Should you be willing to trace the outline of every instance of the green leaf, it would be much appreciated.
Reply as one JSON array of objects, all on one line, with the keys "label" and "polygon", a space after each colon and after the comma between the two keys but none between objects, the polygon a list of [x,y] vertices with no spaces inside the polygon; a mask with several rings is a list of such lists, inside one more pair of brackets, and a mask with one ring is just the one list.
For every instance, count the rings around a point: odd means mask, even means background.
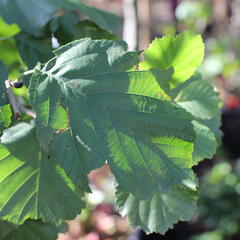
[{"label": "green leaf", "polygon": [[43,152],[40,148],[35,135],[35,128],[31,124],[23,123],[19,124],[4,131],[1,138],[0,151],[0,202],[0,217],[5,220],[18,224],[22,224],[27,219],[37,219],[41,218],[44,222],[48,221],[57,224],[61,223],[62,219],[72,219],[79,213],[83,206],[82,202],[73,190],[73,186],[60,167],[56,166],[53,160]]},{"label": "green leaf", "polygon": [[129,221],[133,227],[139,228],[144,230],[145,232],[150,233],[157,232],[163,234],[176,223],[181,220],[182,221],[189,221],[193,215],[197,208],[196,203],[198,196],[197,183],[193,180],[185,180],[180,184],[171,188],[167,193],[163,194],[156,194],[149,200],[141,200],[132,194],[118,190],[116,193],[116,204],[122,216],[127,216]]},{"label": "green leaf", "polygon": [[222,135],[219,130],[220,124],[221,106],[221,102],[216,91],[214,89],[212,85],[207,81],[202,79],[198,76],[193,77],[184,83],[179,86],[178,88],[174,89],[173,94],[175,97],[175,101],[189,112],[201,123],[208,127],[214,132],[217,139]]},{"label": "green leaf", "polygon": [[[42,67],[37,68],[31,80],[29,91],[31,102],[37,113],[36,126],[39,139],[46,151],[50,151],[74,182],[82,186],[86,181],[83,177],[92,170],[103,165],[107,160],[119,184],[121,189],[131,192],[143,199],[150,198],[156,192],[167,192],[170,186],[177,184],[190,175],[188,167],[192,165],[192,154],[195,135],[192,123],[192,115],[188,113],[182,108],[171,102],[169,80],[172,75],[172,70],[162,70],[153,69],[149,71],[138,72],[123,72],[135,65],[138,58],[136,53],[127,52],[125,43],[121,41],[93,41],[86,39],[67,44],[54,52],[58,55]],[[58,129],[52,126],[59,119],[63,119],[64,124]],[[58,118],[56,112],[61,112]],[[88,190],[85,185],[84,189]]]},{"label": "green leaf", "polygon": [[52,240],[57,239],[58,233],[64,231],[65,231],[64,226],[57,227],[54,225],[48,223],[44,223],[40,221],[31,221],[31,220],[26,222],[11,232],[5,237],[2,239],[4,240]]},{"label": "green leaf", "polygon": [[105,39],[110,40],[117,39],[117,36],[100,27],[93,22],[88,20],[86,20],[80,21],[79,16],[73,13],[68,13],[61,16],[59,17],[54,19],[51,23],[51,29],[54,33],[54,35],[58,40],[61,44],[65,44],[77,39],[84,38],[88,37],[94,40],[97,39]]},{"label": "green leaf", "polygon": [[198,77],[194,77],[180,86],[174,90],[174,95],[176,96],[175,101],[189,112],[190,112],[194,115],[196,119],[201,120],[210,119],[216,115],[219,115],[220,111],[220,101],[217,94],[214,90],[212,85],[208,82]]},{"label": "green leaf", "polygon": [[14,23],[18,24],[22,30],[28,33],[33,35],[38,36],[42,34],[41,32],[43,28],[54,16],[57,10],[62,9],[73,11],[79,11],[96,23],[102,27],[108,29],[115,30],[119,30],[121,26],[120,19],[116,15],[109,13],[103,11],[83,4],[78,1],[74,0],[43,0],[39,1],[31,0],[12,0],[10,1],[0,0],[0,14],[8,24]]},{"label": "green leaf", "polygon": [[[219,129],[220,125],[220,115],[221,113],[220,108],[221,104],[216,92],[214,90],[213,86],[208,82],[196,76],[183,83],[178,87],[174,89],[173,94],[175,97],[175,101],[193,115],[197,121],[194,121],[194,128],[196,132],[196,138],[194,150],[193,154],[194,164],[196,164],[200,161],[205,158],[212,158],[216,151],[219,141],[221,134]],[[214,122],[214,124],[211,123]]]},{"label": "green leaf", "polygon": [[203,59],[204,53],[204,45],[202,39],[200,35],[196,35],[190,31],[186,31],[176,36],[171,36],[171,35],[156,39],[151,43],[148,49],[144,51],[144,62],[139,64],[139,69],[144,70],[152,68],[169,69],[167,68],[174,67],[174,73],[170,83],[173,88],[186,80],[191,77],[196,70],[200,65]]},{"label": "green leaf", "polygon": [[198,162],[203,160],[204,159],[211,159],[216,152],[216,151],[218,144],[215,136],[213,132],[205,125],[197,121],[194,121],[193,123],[196,134],[196,138],[194,147],[193,156],[193,162],[195,166]]},{"label": "green leaf", "polygon": [[44,42],[43,40],[37,40],[26,34],[22,32],[13,37],[15,38],[16,45],[19,52],[21,58],[26,64],[29,69],[30,69],[34,68],[37,64],[38,62],[45,63],[55,55],[52,52],[53,50],[51,46],[51,42],[49,41]]}]

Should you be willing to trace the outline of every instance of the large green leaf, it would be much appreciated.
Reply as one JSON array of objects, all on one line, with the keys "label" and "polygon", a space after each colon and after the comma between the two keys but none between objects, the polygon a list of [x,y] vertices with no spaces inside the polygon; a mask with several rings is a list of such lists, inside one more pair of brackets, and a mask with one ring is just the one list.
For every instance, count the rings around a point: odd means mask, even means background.
[{"label": "large green leaf", "polygon": [[[216,92],[214,90],[213,86],[208,82],[202,79],[198,76],[197,76],[190,79],[182,84],[178,87],[174,89],[173,94],[175,97],[175,101],[189,112],[195,117],[196,121],[194,121],[194,128],[196,132],[196,138],[194,150],[193,154],[194,164],[197,164],[201,160],[205,158],[211,158],[215,154],[216,150],[221,134],[219,129],[220,125],[220,115],[221,113],[220,108],[221,104]],[[214,124],[210,124],[213,122],[214,120]]]},{"label": "large green leaf", "polygon": [[51,42],[49,41],[38,40],[31,37],[31,36],[21,32],[14,37],[15,39],[16,45],[19,52],[20,56],[27,66],[30,69],[34,68],[37,64],[38,62],[45,63],[55,55],[52,52],[53,50],[51,46]]},{"label": "large green leaf", "polygon": [[[120,188],[144,199],[149,198],[155,193],[166,192],[172,185],[176,185],[188,176],[189,171],[188,167],[192,165],[192,154],[195,135],[192,123],[193,117],[182,108],[171,102],[169,80],[172,75],[172,70],[162,70],[153,69],[149,71],[124,72],[136,64],[138,58],[136,53],[127,52],[125,43],[121,41],[93,41],[86,39],[71,43],[61,48],[56,51],[57,56],[42,67],[38,66],[32,78],[29,90],[31,102],[37,113],[36,125],[38,137],[45,150],[53,154],[75,183],[82,185],[86,181],[84,176],[92,170],[103,165],[107,160],[118,182]],[[61,123],[57,122],[61,118]]]},{"label": "large green leaf", "polygon": [[48,223],[44,223],[40,221],[27,221],[22,225],[18,227],[14,230],[10,232],[10,233],[6,236],[1,240],[53,240],[57,239],[58,233],[63,231],[65,232],[66,230],[63,224],[59,227],[55,227],[57,226]]},{"label": "large green leaf", "polygon": [[167,69],[171,67],[175,68],[173,76],[171,80],[171,86],[174,87],[178,85],[186,80],[192,76],[192,75],[200,65],[203,59],[204,53],[204,45],[201,36],[193,33],[189,31],[186,31],[178,35],[174,36],[171,35],[156,39],[151,43],[148,49],[144,51],[144,62],[140,63],[139,68],[142,70],[153,68]]},{"label": "large green leaf", "polygon": [[37,1],[33,0],[14,0],[8,1],[4,0],[0,0],[0,15],[9,23],[15,23],[19,25],[21,29],[28,33],[36,36],[40,35],[43,28],[49,21],[49,20],[53,18],[56,11],[62,8],[68,10],[79,11],[96,23],[104,28],[115,30],[119,30],[121,25],[120,19],[116,15],[109,13],[103,11],[83,4],[76,0],[41,0]]},{"label": "large green leaf", "polygon": [[44,222],[60,223],[64,219],[72,219],[78,214],[83,206],[82,202],[73,190],[73,186],[60,167],[55,165],[53,159],[41,150],[37,141],[35,134],[35,128],[31,124],[21,123],[6,130],[5,130],[1,138],[0,151],[0,211],[0,217],[5,220],[18,224],[22,224],[27,219],[37,219],[41,218]]},{"label": "large green leaf", "polygon": [[149,200],[141,200],[132,194],[118,190],[116,193],[116,205],[120,212],[123,216],[127,216],[132,226],[143,229],[145,232],[150,233],[157,232],[163,234],[176,223],[181,220],[186,221],[190,220],[197,208],[196,203],[198,196],[197,183],[193,180],[185,180],[180,184],[171,188],[167,193],[163,194],[156,194]]}]

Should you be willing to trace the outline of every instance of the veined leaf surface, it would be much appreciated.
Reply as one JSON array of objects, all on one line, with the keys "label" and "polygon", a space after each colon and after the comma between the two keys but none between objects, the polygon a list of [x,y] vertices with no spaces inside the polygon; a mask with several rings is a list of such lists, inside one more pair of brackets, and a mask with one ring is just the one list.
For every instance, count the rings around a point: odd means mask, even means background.
[{"label": "veined leaf surface", "polygon": [[189,31],[186,31],[178,35],[174,36],[171,35],[156,39],[150,44],[149,48],[144,51],[144,61],[139,64],[139,69],[144,70],[154,68],[167,69],[173,66],[174,72],[170,83],[173,88],[191,77],[196,70],[200,65],[203,59],[204,53],[204,45],[201,36],[193,33]]},{"label": "veined leaf surface", "polygon": [[[84,176],[92,170],[103,165],[107,160],[119,184],[119,188],[132,193],[142,199],[151,198],[154,193],[165,192],[171,187],[188,177],[190,171],[188,167],[192,165],[192,154],[195,135],[192,123],[193,117],[182,108],[171,102],[169,81],[172,75],[172,70],[163,70],[153,69],[149,71],[124,72],[137,63],[138,58],[136,53],[127,52],[125,43],[121,41],[93,41],[86,39],[68,44],[55,51],[56,57],[43,66],[37,68],[31,80],[31,84],[29,89],[30,99],[37,113],[36,125],[38,137],[45,150],[54,155],[73,181],[86,189]],[[52,127],[55,122],[60,118],[70,122],[59,129]],[[55,113],[65,108],[57,118]]]},{"label": "veined leaf surface", "polygon": [[57,224],[61,223],[62,220],[74,218],[80,211],[83,206],[83,203],[73,190],[73,186],[71,182],[66,176],[63,171],[59,166],[55,166],[53,159],[49,158],[40,148],[35,135],[35,128],[30,124],[24,123],[21,123],[9,129],[5,130],[1,138],[0,151],[0,217],[5,220],[18,224],[22,224],[27,219],[39,219]]},{"label": "veined leaf surface", "polygon": [[[196,76],[183,83],[173,90],[173,94],[175,97],[175,101],[193,115],[196,119],[193,123],[196,134],[196,138],[193,155],[193,160],[194,166],[200,161],[206,158],[211,159],[215,153],[221,136],[221,131],[219,130],[220,124],[220,120],[221,110],[220,112],[221,103],[212,85],[207,81],[202,79],[198,76]],[[211,123],[214,122],[214,124]]]},{"label": "veined leaf surface", "polygon": [[167,193],[163,194],[156,194],[149,200],[143,200],[139,199],[132,194],[118,190],[116,193],[116,204],[122,216],[127,216],[132,226],[142,229],[146,232],[149,233],[157,232],[163,234],[176,223],[181,220],[182,221],[186,221],[190,220],[197,208],[196,203],[198,196],[198,192],[197,183],[193,180],[188,179],[184,181],[176,186],[171,188]]}]

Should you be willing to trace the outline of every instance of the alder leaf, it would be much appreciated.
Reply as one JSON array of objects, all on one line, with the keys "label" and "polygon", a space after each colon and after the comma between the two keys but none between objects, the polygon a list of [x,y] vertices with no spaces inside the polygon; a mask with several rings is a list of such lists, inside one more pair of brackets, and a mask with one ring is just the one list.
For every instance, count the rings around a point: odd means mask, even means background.
[{"label": "alder leaf", "polygon": [[143,200],[139,199],[132,194],[119,190],[116,193],[116,205],[122,216],[126,216],[133,227],[139,228],[143,230],[147,233],[151,233],[155,232],[163,234],[176,223],[181,220],[182,221],[189,221],[193,215],[197,208],[198,190],[196,180],[189,179],[184,181],[176,186],[171,188],[167,193],[163,194],[156,194],[149,200]]},{"label": "alder leaf", "polygon": [[[86,181],[84,176],[92,170],[103,165],[107,160],[114,175],[119,183],[119,187],[143,199],[151,198],[154,193],[165,192],[172,186],[177,184],[188,177],[192,163],[193,142],[195,141],[195,134],[192,123],[193,116],[171,101],[169,81],[172,75],[172,69],[168,70],[153,69],[149,71],[124,72],[136,64],[138,59],[138,53],[126,52],[126,44],[121,41],[93,41],[86,39],[73,42],[55,51],[57,55],[45,65],[37,67],[31,81],[29,92],[31,102],[37,113],[36,125],[38,137],[45,150],[54,156],[74,182],[82,187]],[[58,128],[54,127],[59,118],[64,123]],[[85,185],[84,189],[88,190]]]},{"label": "alder leaf", "polygon": [[144,51],[144,62],[139,63],[139,69],[144,70],[154,68],[167,69],[171,67],[175,68],[174,69],[174,73],[170,83],[172,87],[176,86],[190,78],[202,62],[204,54],[204,45],[202,40],[201,35],[197,35],[189,31],[185,31],[180,34],[175,36],[170,35],[160,38],[156,39],[150,44],[149,48]]},{"label": "alder leaf", "polygon": [[4,0],[0,0],[0,17],[1,15],[8,24],[15,23],[20,26],[22,30],[32,35],[37,36],[41,36],[43,28],[54,16],[57,10],[63,9],[73,11],[79,11],[89,18],[91,20],[100,26],[107,29],[116,30],[120,30],[121,26],[120,18],[115,15],[86,5],[76,0],[43,0],[39,1],[31,0],[14,0],[8,1]]},{"label": "alder leaf", "polygon": [[1,138],[0,151],[0,217],[5,220],[18,224],[22,224],[27,219],[41,219],[45,222],[47,221],[56,224],[60,224],[63,220],[72,219],[80,212],[83,207],[83,203],[77,195],[71,182],[66,176],[63,170],[55,164],[53,159],[49,158],[40,148],[35,135],[35,126],[25,123],[19,123],[19,124],[4,131]]}]

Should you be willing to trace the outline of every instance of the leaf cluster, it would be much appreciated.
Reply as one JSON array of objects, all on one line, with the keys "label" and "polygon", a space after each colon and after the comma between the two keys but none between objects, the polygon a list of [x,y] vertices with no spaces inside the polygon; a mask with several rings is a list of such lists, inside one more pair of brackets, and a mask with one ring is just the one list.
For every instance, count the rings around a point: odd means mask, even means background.
[{"label": "leaf cluster", "polygon": [[[12,118],[12,112],[8,101],[4,82],[8,77],[5,65],[0,63],[0,131],[3,131],[0,147],[0,218],[15,224],[22,224],[29,219],[38,220],[58,226],[65,220],[74,218],[84,207],[83,197],[85,192],[91,192],[87,176],[91,171],[107,163],[115,177],[116,191],[116,204],[120,212],[128,217],[131,224],[148,232],[157,232],[164,233],[179,220],[189,220],[195,211],[198,194],[197,180],[191,168],[205,158],[211,158],[215,152],[220,139],[220,103],[218,97],[211,84],[194,74],[202,61],[204,53],[204,45],[200,36],[187,31],[175,36],[168,36],[154,40],[148,49],[144,51],[144,62],[139,61],[139,52],[128,52],[126,43],[120,40],[112,33],[105,30],[118,26],[119,19],[115,16],[70,0],[66,1],[6,1],[0,0],[0,13],[8,29],[14,29],[9,24],[15,23],[19,26],[18,33],[13,36],[21,61],[21,67],[27,69],[33,68],[31,77],[24,78],[26,89],[25,105],[30,105],[37,115],[32,121],[27,117],[17,124]],[[43,232],[49,227],[42,223],[38,226]],[[87,16],[88,20],[79,19],[79,14]],[[22,3],[26,8],[23,14],[20,10]],[[16,231],[24,231],[26,223]],[[53,41],[57,41],[59,48],[55,49]],[[36,13],[36,9],[42,9],[41,15]],[[31,21],[33,15],[38,16]],[[15,11],[19,14],[9,14]]]}]

